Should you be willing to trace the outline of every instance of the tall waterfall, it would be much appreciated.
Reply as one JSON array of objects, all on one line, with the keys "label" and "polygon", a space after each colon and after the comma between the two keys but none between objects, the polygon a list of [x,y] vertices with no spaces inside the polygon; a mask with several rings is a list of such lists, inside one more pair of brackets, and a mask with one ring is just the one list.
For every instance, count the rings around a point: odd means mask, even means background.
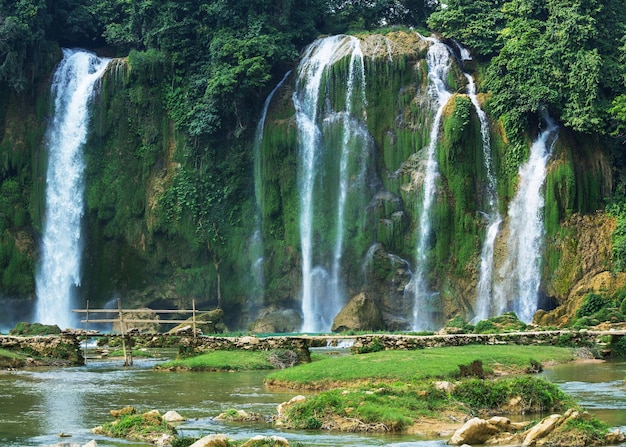
[{"label": "tall waterfall", "polygon": [[36,278],[36,290],[37,298],[36,321],[45,324],[56,324],[63,328],[72,326],[74,320],[71,314],[75,289],[81,282],[81,220],[84,208],[83,185],[84,164],[82,150],[87,134],[90,116],[89,103],[94,91],[94,86],[105,70],[109,60],[100,58],[83,50],[63,49],[63,58],[56,70],[53,78],[51,92],[54,99],[54,117],[48,127],[46,138],[48,153],[48,168],[46,182],[46,211],[42,244],[41,259]]},{"label": "tall waterfall", "polygon": [[[354,215],[347,223],[346,208],[352,197],[363,196],[366,180],[365,171],[368,161],[368,151],[371,146],[371,139],[365,127],[365,78],[363,58],[359,39],[349,36],[333,36],[318,40],[308,47],[298,67],[296,89],[293,96],[298,130],[299,170],[298,174],[300,209],[299,221],[302,256],[302,302],[303,322],[302,331],[307,332],[329,331],[332,321],[345,303],[345,285],[342,280],[342,262],[344,253],[346,224],[354,225]],[[345,58],[349,58],[347,84],[339,86],[329,81],[331,66]],[[338,101],[337,96],[344,86],[346,91],[343,101]]]},{"label": "tall waterfall", "polygon": [[254,143],[254,174],[256,209],[256,215],[255,230],[250,240],[250,250],[251,266],[255,285],[253,293],[254,298],[263,298],[264,294],[265,283],[263,263],[264,261],[264,247],[262,229],[262,201],[265,194],[262,180],[264,168],[262,153],[262,143],[264,127],[268,109],[274,95],[276,91],[280,88],[291,73],[289,70],[266,98],[260,119],[257,125]]},{"label": "tall waterfall", "polygon": [[541,278],[541,265],[544,230],[543,215],[544,204],[543,187],[545,181],[547,164],[557,137],[558,126],[546,115],[546,125],[531,146],[529,160],[519,167],[519,183],[516,195],[510,205],[508,213],[509,227],[509,236],[507,242],[507,258],[498,273],[499,278],[495,290],[498,315],[512,309],[521,321],[531,322],[538,305],[538,294]]},{"label": "tall waterfall", "polygon": [[420,212],[416,261],[416,271],[409,286],[414,289],[413,330],[429,330],[434,328],[432,315],[437,307],[433,302],[436,296],[435,292],[430,290],[425,276],[428,266],[427,258],[431,235],[431,210],[436,191],[436,182],[438,175],[438,168],[436,158],[436,151],[443,110],[452,94],[447,90],[445,81],[450,65],[450,53],[448,47],[440,41],[434,40],[429,49],[427,55],[429,86],[429,93],[437,110],[431,128],[429,145],[427,151],[422,190],[422,195]]},{"label": "tall waterfall", "polygon": [[473,77],[465,72],[468,82],[467,93],[475,109],[480,122],[483,157],[487,181],[484,192],[487,200],[485,214],[487,229],[481,252],[480,273],[477,289],[477,298],[475,316],[478,320],[487,318],[491,315],[494,254],[494,248],[496,239],[502,219],[498,209],[497,181],[493,171],[489,122],[486,114],[481,107],[476,94],[476,89]]}]

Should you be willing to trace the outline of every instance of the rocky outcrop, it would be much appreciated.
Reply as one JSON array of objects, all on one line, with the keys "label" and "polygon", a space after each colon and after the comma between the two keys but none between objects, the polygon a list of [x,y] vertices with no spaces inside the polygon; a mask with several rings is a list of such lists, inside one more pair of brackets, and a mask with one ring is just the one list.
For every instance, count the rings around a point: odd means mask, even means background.
[{"label": "rocky outcrop", "polygon": [[335,318],[331,330],[334,332],[343,332],[351,330],[362,331],[375,331],[384,329],[382,315],[374,300],[365,293],[360,293],[351,299]]},{"label": "rocky outcrop", "polygon": [[24,354],[35,358],[32,363],[82,365],[84,364],[84,359],[78,338],[77,336],[68,332],[67,331],[60,335],[21,337],[17,336],[0,336],[0,348]]},{"label": "rocky outcrop", "polygon": [[477,418],[472,418],[456,431],[447,443],[451,445],[483,444],[496,445],[520,445],[524,447],[546,446],[555,447],[571,447],[575,445],[583,446],[590,445],[613,445],[624,441],[625,437],[619,430],[606,434],[603,439],[597,439],[597,434],[588,432],[584,429],[566,425],[570,421],[587,420],[591,418],[589,414],[580,412],[574,409],[570,409],[563,414],[553,414],[543,419],[538,423],[529,428],[523,423],[512,423],[509,419],[502,417],[494,417],[488,420]]}]

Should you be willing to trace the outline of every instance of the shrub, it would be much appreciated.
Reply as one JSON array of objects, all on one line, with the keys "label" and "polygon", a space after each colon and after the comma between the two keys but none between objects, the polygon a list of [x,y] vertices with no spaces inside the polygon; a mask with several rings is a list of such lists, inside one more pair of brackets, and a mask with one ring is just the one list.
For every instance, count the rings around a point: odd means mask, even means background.
[{"label": "shrub", "polygon": [[9,335],[20,335],[24,336],[41,335],[54,335],[62,333],[60,329],[57,325],[45,325],[38,323],[19,322],[21,323],[17,323],[15,327],[9,331]]},{"label": "shrub", "polygon": [[270,352],[269,361],[275,368],[280,369],[284,369],[288,367],[292,367],[298,364],[298,357],[297,353],[292,350],[288,349],[277,349]]},{"label": "shrub", "polygon": [[490,333],[494,333],[498,332],[497,328],[493,322],[489,320],[480,320],[482,321],[477,322],[475,326],[474,331],[476,333],[484,333],[482,334]]},{"label": "shrub", "polygon": [[474,410],[483,410],[498,409],[508,404],[511,398],[521,396],[523,400],[521,404],[522,410],[535,411],[549,411],[561,409],[568,398],[557,386],[539,377],[527,376],[494,380],[471,379],[461,382],[453,392],[454,397]]},{"label": "shrub", "polygon": [[591,292],[586,295],[582,304],[576,313],[576,318],[581,318],[587,316],[591,316],[599,311],[608,305],[610,302],[600,295],[596,293]]}]

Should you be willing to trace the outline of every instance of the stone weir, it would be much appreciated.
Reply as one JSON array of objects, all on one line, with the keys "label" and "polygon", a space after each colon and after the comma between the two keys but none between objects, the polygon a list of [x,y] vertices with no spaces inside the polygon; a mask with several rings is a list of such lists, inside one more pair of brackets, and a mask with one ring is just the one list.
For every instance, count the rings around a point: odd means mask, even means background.
[{"label": "stone weir", "polygon": [[[504,344],[594,347],[600,348],[615,343],[626,334],[626,330],[599,331],[583,330],[578,331],[557,330],[553,331],[535,331],[488,334],[407,335],[401,334],[373,334],[353,336],[327,335],[294,335],[258,337],[254,336],[229,337],[204,335],[195,337],[189,335],[167,336],[163,334],[139,334],[132,336],[134,344],[151,347],[178,346],[182,355],[186,356],[213,350],[244,350],[267,351],[278,349],[290,349],[296,351],[301,362],[310,362],[309,348],[341,346],[349,346],[353,353],[363,353],[381,350],[413,350],[436,347],[459,346],[474,344],[493,345]],[[120,335],[107,334],[111,337],[116,337]]]},{"label": "stone weir", "polygon": [[34,364],[65,365],[79,366],[85,363],[78,336],[72,333],[63,333],[59,335],[35,336],[20,336],[0,335],[0,348],[32,357],[28,359],[28,363]]}]

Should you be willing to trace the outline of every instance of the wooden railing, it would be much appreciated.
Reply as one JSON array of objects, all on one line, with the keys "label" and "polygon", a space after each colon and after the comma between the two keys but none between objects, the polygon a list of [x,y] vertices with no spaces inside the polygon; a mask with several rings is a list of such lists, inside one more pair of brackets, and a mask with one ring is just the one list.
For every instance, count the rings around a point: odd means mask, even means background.
[{"label": "wooden railing", "polygon": [[[122,337],[122,344],[124,359],[124,366],[131,366],[133,363],[132,354],[132,346],[129,346],[131,349],[127,349],[126,342],[132,334],[129,334],[126,325],[130,323],[145,323],[174,324],[189,323],[189,319],[168,319],[164,320],[158,319],[132,318],[132,314],[143,314],[147,313],[164,314],[191,314],[191,321],[194,341],[197,335],[196,323],[197,321],[197,315],[202,314],[209,313],[209,311],[198,311],[195,306],[195,300],[192,300],[192,310],[165,310],[143,309],[123,309],[121,305],[121,300],[117,299],[118,309],[90,309],[88,299],[85,309],[74,309],[72,312],[85,314],[85,318],[80,320],[81,323],[85,323],[85,329],[88,330],[89,323],[119,323],[120,330]],[[92,314],[112,314],[117,312],[117,317],[113,318],[90,318]],[[208,323],[205,320],[201,323]]]}]

